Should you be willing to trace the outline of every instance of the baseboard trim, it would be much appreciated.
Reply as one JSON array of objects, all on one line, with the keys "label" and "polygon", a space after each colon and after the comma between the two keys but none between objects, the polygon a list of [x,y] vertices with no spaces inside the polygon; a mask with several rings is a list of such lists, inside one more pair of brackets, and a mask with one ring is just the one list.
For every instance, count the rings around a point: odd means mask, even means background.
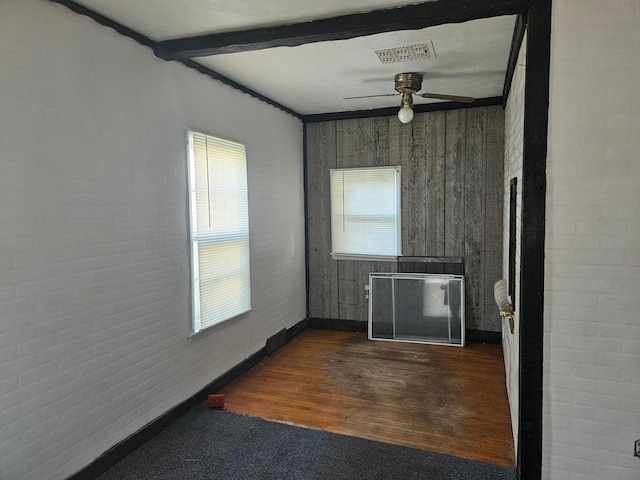
[{"label": "baseboard trim", "polygon": [[326,330],[357,332],[368,332],[368,322],[349,320],[336,319],[316,318],[307,318],[307,327],[312,328]]},{"label": "baseboard trim", "polygon": [[[283,345],[288,342],[306,328],[308,320],[304,319],[286,330],[286,340],[283,344],[281,339],[285,338],[284,330],[271,337],[266,341],[265,346],[209,384],[191,397],[168,411],[145,426],[140,430],[111,448],[105,452],[91,463],[75,474],[67,478],[67,480],[92,480],[107,470],[163,430],[179,417],[201,404],[207,399],[209,394],[216,393],[232,381],[256,365]],[[269,344],[269,354],[267,348]]]},{"label": "baseboard trim", "polygon": [[486,331],[470,329],[466,329],[465,334],[467,343],[478,343],[500,345],[502,344],[502,336],[500,332]]},{"label": "baseboard trim", "polygon": [[[328,330],[368,333],[368,322],[351,320],[316,318],[307,318],[306,326],[309,328]],[[470,329],[466,329],[465,334],[467,343],[480,343],[502,345],[501,332],[495,332]]]}]

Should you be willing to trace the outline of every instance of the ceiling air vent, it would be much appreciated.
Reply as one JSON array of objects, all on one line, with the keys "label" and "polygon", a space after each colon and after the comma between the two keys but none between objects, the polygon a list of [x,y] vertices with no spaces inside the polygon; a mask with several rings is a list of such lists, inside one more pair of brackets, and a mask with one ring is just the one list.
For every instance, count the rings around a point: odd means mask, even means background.
[{"label": "ceiling air vent", "polygon": [[432,42],[424,43],[376,50],[375,52],[383,64],[387,64],[404,62],[435,57],[435,53]]}]

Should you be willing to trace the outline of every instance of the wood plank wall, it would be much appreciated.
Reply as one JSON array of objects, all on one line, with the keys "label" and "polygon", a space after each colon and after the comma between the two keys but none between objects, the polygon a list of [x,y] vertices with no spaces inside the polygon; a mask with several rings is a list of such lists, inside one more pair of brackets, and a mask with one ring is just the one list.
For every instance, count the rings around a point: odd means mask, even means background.
[{"label": "wood plank wall", "polygon": [[368,307],[365,292],[369,272],[396,272],[396,265],[392,262],[336,261],[331,258],[330,194],[329,173],[331,168],[402,165],[402,249],[405,256],[463,256],[465,260],[466,280],[466,312],[467,328],[486,331],[500,331],[500,319],[493,298],[493,283],[501,277],[502,257],[503,148],[504,134],[504,114],[500,105],[438,112],[417,113],[410,124],[401,124],[395,116],[331,121],[307,124],[307,174],[309,277],[309,317],[318,318],[367,321]]}]

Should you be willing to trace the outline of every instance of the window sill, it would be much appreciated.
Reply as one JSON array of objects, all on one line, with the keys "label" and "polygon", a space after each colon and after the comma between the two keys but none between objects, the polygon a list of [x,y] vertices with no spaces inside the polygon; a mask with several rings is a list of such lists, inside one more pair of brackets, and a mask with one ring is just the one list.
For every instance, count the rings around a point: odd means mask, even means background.
[{"label": "window sill", "polygon": [[213,331],[218,327],[229,322],[245,317],[251,312],[252,308],[248,308],[247,310],[243,311],[232,317],[224,319],[210,325],[208,325],[195,332],[192,331],[188,336],[189,342],[190,343],[199,337],[206,336]]},{"label": "window sill", "polygon": [[331,253],[332,260],[344,260],[367,261],[378,261],[397,262],[397,256],[393,255],[367,255],[347,254],[343,254]]}]

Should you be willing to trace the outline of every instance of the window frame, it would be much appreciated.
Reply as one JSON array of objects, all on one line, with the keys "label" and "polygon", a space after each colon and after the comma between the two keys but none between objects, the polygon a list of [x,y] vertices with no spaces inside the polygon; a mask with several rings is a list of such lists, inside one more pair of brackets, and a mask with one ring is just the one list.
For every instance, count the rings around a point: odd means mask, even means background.
[{"label": "window frame", "polygon": [[[342,168],[330,169],[330,205],[331,221],[331,257],[335,260],[387,261],[396,261],[398,257],[402,255],[402,226],[401,203],[401,165],[394,165],[392,166],[360,167]],[[394,198],[395,206],[394,204],[395,246],[395,252],[392,254],[368,253],[348,252],[336,252],[336,237],[335,233],[336,227],[335,221],[334,194],[334,174],[340,172],[349,172],[356,171],[362,174],[368,171],[379,171],[382,170],[392,170],[394,174],[395,187]]]},{"label": "window frame", "polygon": [[[248,171],[248,162],[245,144],[218,136],[209,134],[195,129],[186,129],[187,143],[187,174],[189,249],[191,273],[190,278],[191,311],[190,316],[191,337],[206,331],[216,326],[245,314],[252,310],[251,296],[250,239],[249,212]],[[241,232],[228,230],[223,233],[214,234],[210,232],[198,232],[197,172],[194,142],[194,136],[203,136],[205,142],[210,139],[219,144],[227,144],[232,145],[243,152],[241,169],[244,175],[244,200],[246,219],[246,231]],[[241,290],[240,294],[244,296],[244,301],[240,301],[241,308],[225,316],[214,321],[203,322],[202,315],[202,308],[201,287],[206,280],[200,277],[200,259],[202,247],[211,246],[219,246],[226,242],[237,240],[245,244],[242,259],[245,264],[246,284],[246,290]],[[211,157],[207,156],[208,168],[212,161]],[[233,278],[227,271],[223,278]]]}]

